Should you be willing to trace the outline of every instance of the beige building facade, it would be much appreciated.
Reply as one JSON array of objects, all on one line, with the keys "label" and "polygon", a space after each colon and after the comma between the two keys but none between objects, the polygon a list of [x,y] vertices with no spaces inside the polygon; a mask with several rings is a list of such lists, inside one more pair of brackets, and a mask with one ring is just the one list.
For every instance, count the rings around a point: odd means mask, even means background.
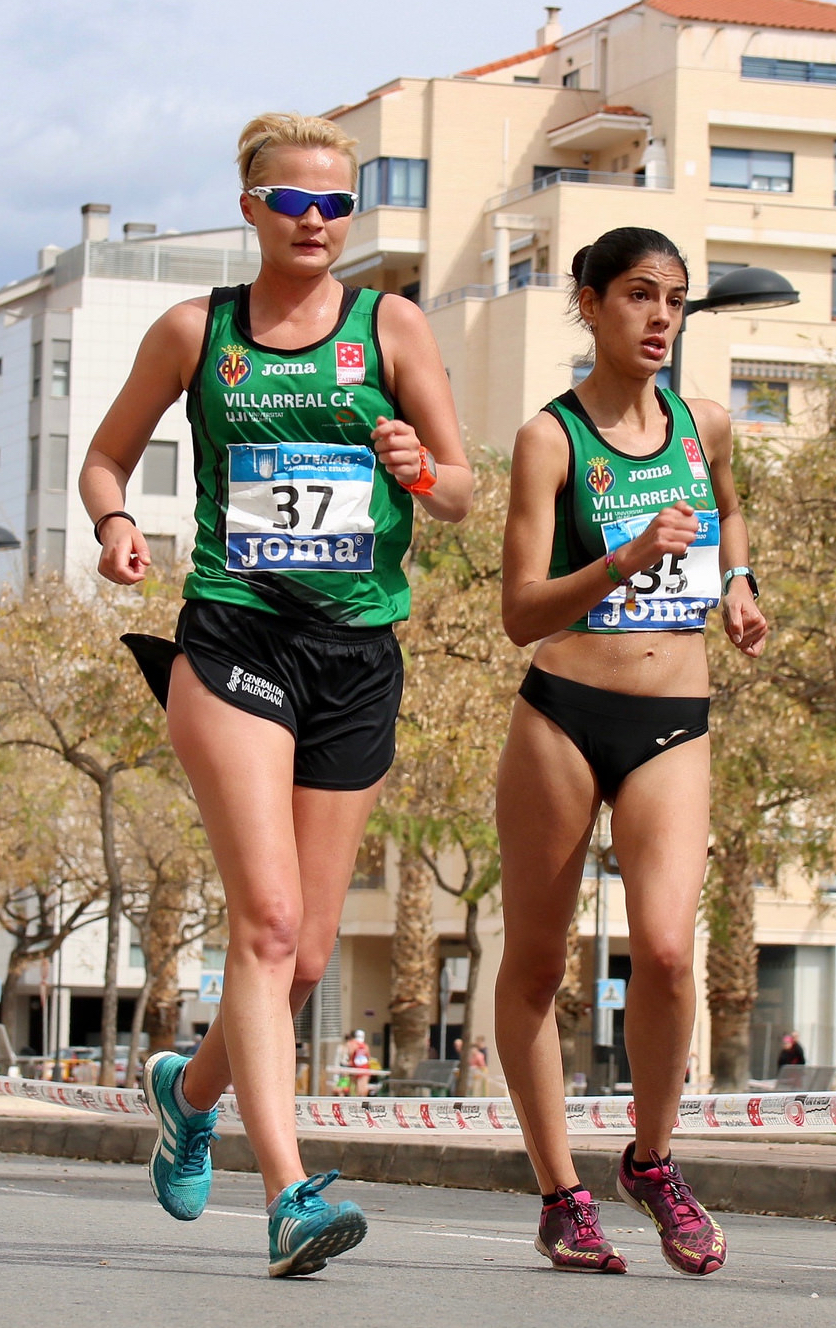
[{"label": "beige building facade", "polygon": [[[573,33],[561,33],[558,8],[549,7],[532,49],[446,79],[392,79],[360,103],[328,112],[360,143],[360,209],[338,272],[346,281],[401,293],[421,301],[439,342],[468,438],[507,453],[519,424],[584,374],[589,362],[589,341],[567,313],[570,265],[577,250],[614,225],[650,226],[674,238],[689,263],[692,298],[701,298],[715,279],[742,266],[775,270],[800,294],[797,305],[690,316],[682,345],[682,395],[711,397],[726,405],[739,432],[768,429],[790,440],[809,420],[814,379],[836,350],[836,225],[834,155],[836,148],[836,5],[800,0],[642,0]],[[810,1062],[836,1062],[836,897],[828,877],[813,882],[791,874],[780,888],[758,891],[756,935],[761,949],[761,992],[753,1023],[753,1078],[771,1077],[781,1032],[798,1029]],[[623,886],[616,875],[608,880],[610,974],[629,972]],[[483,922],[485,952],[475,1027],[490,1032],[492,979],[502,948],[496,914]],[[596,864],[590,857],[581,922],[590,994],[594,975]],[[710,1067],[710,1019],[702,994],[693,1042],[692,1079],[705,1086]],[[462,919],[440,895],[435,913],[443,947],[461,935]],[[695,963],[703,992],[707,937],[699,928]],[[352,891],[343,935],[363,927]],[[581,1055],[588,1065],[589,1029]],[[622,1017],[614,1012],[616,1042]],[[620,1057],[615,1077],[627,1073]]]},{"label": "beige building facade", "polygon": [[[591,346],[567,313],[568,274],[575,251],[614,225],[652,226],[674,238],[689,262],[693,297],[701,297],[715,278],[742,265],[775,269],[799,292],[799,304],[771,310],[691,315],[682,348],[683,395],[712,397],[728,406],[738,428],[802,429],[812,379],[836,348],[834,153],[836,146],[836,5],[799,0],[642,0],[575,32],[562,34],[559,9],[549,6],[530,49],[447,79],[394,78],[359,103],[329,112],[360,143],[360,204],[337,275],[347,282],[405,294],[423,304],[440,345],[466,435],[473,443],[508,452],[519,424],[586,371]],[[37,274],[0,290],[0,454],[4,479],[0,521],[22,537],[21,553],[0,552],[0,578],[19,584],[47,569],[84,579],[95,565],[89,525],[76,493],[75,478],[91,434],[127,373],[142,332],[169,305],[219,285],[251,280],[259,267],[254,236],[247,228],[173,236],[135,225],[111,240],[106,205],[87,205],[76,249],[41,251]],[[836,903],[836,883],[816,897],[813,882],[793,878],[780,890],[759,892],[757,931],[763,962],[752,1074],[767,1078],[781,1032],[797,1027],[811,1060],[836,1061]],[[385,1043],[397,862],[392,851],[382,877],[358,876],[349,895],[341,935],[339,980],[342,1028],[361,1025],[378,1056]],[[191,543],[193,486],[188,425],[181,402],[164,417],[127,498],[160,557],[183,556]],[[489,1091],[503,1090],[493,1042],[492,991],[502,943],[499,912],[484,901],[480,929],[484,953],[473,1029],[489,1040]],[[438,891],[433,914],[450,989],[446,1023],[452,1038],[462,1017],[464,910]],[[616,874],[608,878],[610,975],[629,972],[623,890]],[[589,857],[581,922],[590,999],[594,972],[596,861]],[[701,999],[694,1042],[694,1078],[704,1084],[710,1060],[710,1019]],[[194,1000],[184,1005],[184,1036],[213,1013]],[[130,970],[127,938],[120,993],[129,999],[143,976]],[[55,1016],[61,1043],[71,1041],[70,997]],[[199,992],[199,957],[192,956],[183,991]],[[706,938],[697,936],[697,970],[703,992]],[[93,994],[97,960],[85,956],[86,994]],[[34,972],[24,1001],[37,1001],[39,974]],[[768,412],[755,385],[770,383]],[[29,1040],[23,1007],[17,1040]],[[588,1069],[590,1029],[581,1046]]]}]

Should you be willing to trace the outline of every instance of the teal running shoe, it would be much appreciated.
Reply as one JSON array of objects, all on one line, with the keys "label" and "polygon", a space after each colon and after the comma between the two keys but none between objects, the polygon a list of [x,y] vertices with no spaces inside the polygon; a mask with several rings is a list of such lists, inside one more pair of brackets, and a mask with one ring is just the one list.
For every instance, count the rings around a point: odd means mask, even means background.
[{"label": "teal running shoe", "polygon": [[320,1191],[338,1177],[339,1171],[332,1170],[292,1184],[282,1191],[276,1210],[269,1219],[269,1273],[271,1277],[307,1275],[323,1268],[328,1258],[342,1253],[358,1244],[367,1233],[367,1222],[360,1208],[350,1200],[332,1205],[320,1198]]},{"label": "teal running shoe", "polygon": [[173,1093],[173,1083],[189,1060],[173,1053],[159,1052],[148,1058],[143,1071],[143,1086],[147,1102],[158,1121],[158,1135],[149,1164],[149,1174],[153,1191],[163,1208],[179,1221],[192,1221],[200,1216],[208,1200],[212,1178],[212,1168],[209,1148],[218,1114],[216,1109],[190,1116],[184,1115],[178,1106]]}]

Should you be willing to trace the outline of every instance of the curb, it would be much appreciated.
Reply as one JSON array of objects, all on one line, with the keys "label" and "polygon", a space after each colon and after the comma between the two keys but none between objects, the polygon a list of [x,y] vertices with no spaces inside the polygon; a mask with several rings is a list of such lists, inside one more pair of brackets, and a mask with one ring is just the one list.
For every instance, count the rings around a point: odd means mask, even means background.
[{"label": "curb", "polygon": [[[337,1167],[345,1179],[537,1194],[537,1187],[531,1165],[523,1148],[471,1146],[458,1142],[342,1138],[330,1135],[299,1138],[303,1160],[310,1173]],[[709,1210],[836,1221],[836,1168],[823,1163],[688,1156],[687,1145],[676,1150],[683,1160],[686,1177]],[[0,1152],[147,1165],[156,1136],[156,1125],[150,1122],[0,1118]],[[617,1200],[618,1151],[582,1150],[584,1181],[599,1200]],[[255,1172],[257,1168],[249,1141],[243,1131],[222,1134],[212,1146],[213,1163],[218,1170]]]}]

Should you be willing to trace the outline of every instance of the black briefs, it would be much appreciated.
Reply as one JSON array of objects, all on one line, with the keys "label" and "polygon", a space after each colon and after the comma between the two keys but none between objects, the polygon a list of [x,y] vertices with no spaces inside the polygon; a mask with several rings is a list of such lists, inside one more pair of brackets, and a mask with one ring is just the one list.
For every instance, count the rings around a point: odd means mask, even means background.
[{"label": "black briefs", "polygon": [[611,799],[625,777],[635,769],[661,752],[705,734],[708,730],[709,699],[698,697],[662,697],[626,694],[592,687],[549,673],[531,665],[518,692],[533,707],[561,728],[584,756],[595,774],[603,795]]}]

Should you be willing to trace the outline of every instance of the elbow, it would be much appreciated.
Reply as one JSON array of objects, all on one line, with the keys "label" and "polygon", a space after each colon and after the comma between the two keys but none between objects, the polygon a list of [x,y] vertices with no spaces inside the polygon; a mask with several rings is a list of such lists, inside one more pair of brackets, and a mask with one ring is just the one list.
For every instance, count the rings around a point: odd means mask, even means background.
[{"label": "elbow", "polygon": [[503,607],[502,616],[503,628],[507,637],[516,647],[523,648],[529,645],[538,638],[516,612],[512,608]]}]

